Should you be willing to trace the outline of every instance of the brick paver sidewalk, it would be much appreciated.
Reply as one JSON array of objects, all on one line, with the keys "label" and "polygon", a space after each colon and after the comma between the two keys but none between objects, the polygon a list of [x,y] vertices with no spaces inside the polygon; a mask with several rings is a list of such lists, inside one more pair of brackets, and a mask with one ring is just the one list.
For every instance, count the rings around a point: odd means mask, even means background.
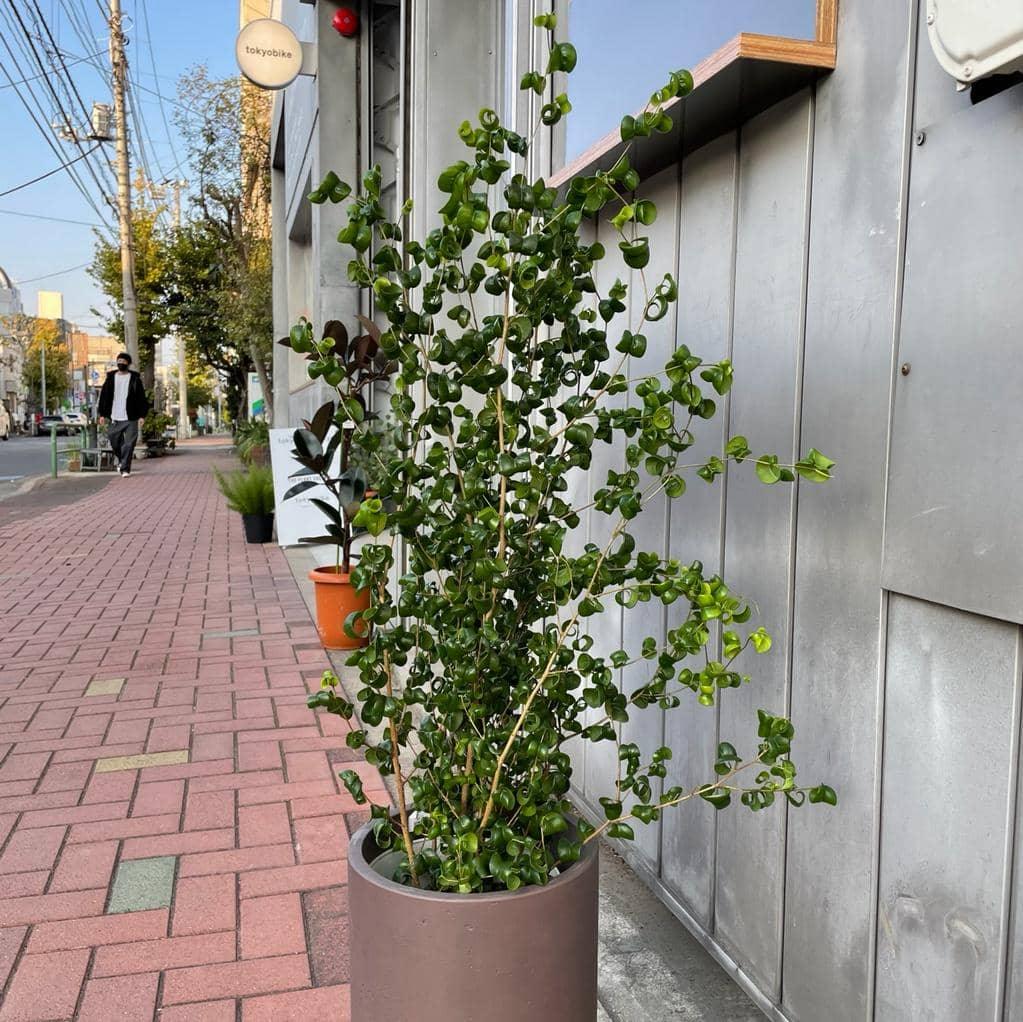
[{"label": "brick paver sidewalk", "polygon": [[[364,818],[335,777],[338,761],[357,759],[345,746],[342,721],[308,711],[304,700],[328,664],[283,554],[276,548],[245,545],[239,516],[227,512],[210,476],[210,466],[224,458],[207,440],[171,458],[142,462],[131,480],[118,479],[74,504],[3,526],[0,534],[0,1020],[161,1020],[167,1022],[347,1020],[346,855],[348,833]],[[357,760],[369,792],[383,798],[380,778]]]}]

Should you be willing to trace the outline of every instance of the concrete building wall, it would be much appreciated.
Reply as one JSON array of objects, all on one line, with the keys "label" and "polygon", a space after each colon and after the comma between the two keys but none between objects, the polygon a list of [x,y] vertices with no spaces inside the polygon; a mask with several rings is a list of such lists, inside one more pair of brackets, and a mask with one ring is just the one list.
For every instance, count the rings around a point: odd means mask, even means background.
[{"label": "concrete building wall", "polygon": [[[667,785],[704,780],[718,739],[752,747],[757,706],[792,715],[801,779],[826,779],[839,791],[839,807],[716,812],[701,802],[669,814],[623,850],[641,876],[774,1018],[799,1022],[932,1019],[953,1022],[1023,1018],[1023,885],[1017,808],[1023,637],[1023,563],[1015,511],[1023,486],[1017,449],[1023,418],[1023,364],[1016,355],[1023,304],[1017,254],[1023,241],[1023,86],[973,104],[938,67],[929,47],[922,0],[841,0],[835,72],[721,136],[642,184],[661,214],[652,234],[652,265],[678,274],[681,301],[655,331],[637,374],[655,368],[679,342],[709,359],[732,358],[738,384],[695,450],[709,456],[736,432],[785,457],[815,445],[839,463],[831,485],[765,489],[741,469],[709,488],[695,479],[681,502],[647,507],[634,530],[641,544],[715,569],[756,604],[776,646],[751,666],[753,684],[724,694],[718,709],[652,710],[629,727],[632,741],[674,745]],[[299,317],[352,319],[360,298],[344,281],[344,256],[334,240],[343,210],[309,206],[302,196],[330,168],[351,181],[367,166],[369,39],[340,40],[328,26],[335,5],[284,0],[283,15],[304,40],[319,40],[320,76],[291,86],[275,103],[275,316],[280,334]],[[403,173],[416,200],[415,235],[431,225],[430,185],[458,151],[452,127],[485,104],[503,110],[521,131],[532,124],[534,102],[515,88],[535,42],[530,19],[541,0],[466,5],[453,0],[407,2]],[[599,641],[608,647],[675,626],[683,610],[655,613],[644,606],[602,617]],[[576,745],[578,798],[591,809],[614,782],[610,749]],[[301,365],[279,347],[274,368],[291,424],[314,408],[321,395],[305,383]],[[574,485],[583,496],[622,454],[604,449]],[[540,135],[533,170],[547,174],[558,165],[559,140]],[[590,515],[571,542],[599,541],[605,519]],[[609,256],[601,277],[631,276]]]},{"label": "concrete building wall", "polygon": [[[14,342],[8,334],[3,322],[0,322],[0,397],[15,420],[20,420],[24,414],[24,386],[22,380],[23,352],[20,344]],[[20,292],[2,267],[0,267],[0,320],[23,315],[23,311]]]}]

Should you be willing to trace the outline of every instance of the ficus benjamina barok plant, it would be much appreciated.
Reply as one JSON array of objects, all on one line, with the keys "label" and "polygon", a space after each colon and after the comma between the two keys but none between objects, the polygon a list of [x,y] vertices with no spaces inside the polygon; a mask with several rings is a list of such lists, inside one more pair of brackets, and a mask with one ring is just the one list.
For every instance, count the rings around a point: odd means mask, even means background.
[{"label": "ficus benjamina barok plant", "polygon": [[[360,679],[352,702],[329,671],[309,705],[359,722],[346,741],[396,782],[397,808],[371,807],[376,843],[406,853],[398,876],[411,885],[464,894],[542,884],[578,859],[584,844],[602,836],[627,840],[668,809],[699,798],[722,810],[735,800],[755,811],[784,800],[793,806],[837,801],[828,785],[800,786],[791,756],[792,723],[763,709],[747,749],[723,740],[703,776],[669,787],[669,746],[645,753],[622,733],[632,716],[648,710],[706,712],[722,691],[749,682],[739,662],[771,648],[766,630],[750,625],[751,606],[699,562],[686,563],[640,547],[629,526],[654,498],[681,499],[694,474],[705,486],[727,471],[754,471],[764,484],[828,481],[834,463],[813,448],[792,465],[773,454],[754,455],[747,438],[734,435],[715,457],[687,461],[699,423],[711,419],[734,380],[730,362],[706,363],[679,341],[660,372],[630,379],[630,364],[646,352],[645,325],[663,318],[677,298],[676,281],[666,273],[651,288],[647,228],[657,215],[652,201],[633,199],[640,180],[629,158],[633,138],[672,128],[666,105],[692,89],[692,76],[680,70],[653,96],[644,112],[621,121],[625,150],[609,170],[575,178],[562,192],[519,172],[530,144],[486,108],[457,130],[467,154],[440,174],[440,225],[419,242],[408,236],[410,201],[392,222],[381,205],[379,167],[365,174],[338,240],[354,249],[347,275],[371,294],[382,319],[381,351],[397,364],[390,409],[403,439],[381,476],[379,499],[363,504],[358,520],[371,533],[351,580],[372,596],[370,609],[354,614],[372,625],[370,642],[347,660]],[[571,798],[572,742],[614,745],[619,769],[598,822],[575,817]],[[628,283],[618,280],[602,294],[595,271],[606,249],[584,238],[586,220],[608,218],[640,295],[628,319]],[[600,614],[616,605],[649,621],[651,634],[636,648],[601,652],[594,639]],[[521,87],[546,94],[554,72],[572,72],[577,52],[555,38],[555,16],[537,18],[549,41],[546,69],[528,72]],[[571,482],[593,468],[595,448],[607,448],[588,504],[573,502]],[[310,199],[343,203],[353,190],[331,174]],[[682,623],[660,635],[658,604],[687,607]],[[577,539],[585,512],[603,518],[600,544]],[[571,109],[565,94],[543,105],[541,122],[552,125]],[[648,681],[624,689],[621,671],[645,665]],[[356,801],[367,801],[356,772],[340,774]],[[353,443],[374,443],[372,432],[354,422]],[[404,566],[391,584],[399,550]]]}]

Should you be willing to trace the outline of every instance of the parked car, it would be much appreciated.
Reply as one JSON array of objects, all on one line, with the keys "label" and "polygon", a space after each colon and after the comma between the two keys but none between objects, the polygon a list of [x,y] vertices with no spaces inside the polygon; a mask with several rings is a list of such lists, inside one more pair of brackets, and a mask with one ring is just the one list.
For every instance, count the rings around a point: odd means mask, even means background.
[{"label": "parked car", "polygon": [[44,436],[50,436],[51,426],[56,426],[57,435],[67,435],[69,431],[68,425],[65,421],[64,417],[60,415],[43,415],[38,423],[39,435]]},{"label": "parked car", "polygon": [[87,419],[85,414],[80,411],[69,411],[63,413],[63,421],[68,428],[67,431],[72,434],[76,434],[84,430],[87,424]]}]

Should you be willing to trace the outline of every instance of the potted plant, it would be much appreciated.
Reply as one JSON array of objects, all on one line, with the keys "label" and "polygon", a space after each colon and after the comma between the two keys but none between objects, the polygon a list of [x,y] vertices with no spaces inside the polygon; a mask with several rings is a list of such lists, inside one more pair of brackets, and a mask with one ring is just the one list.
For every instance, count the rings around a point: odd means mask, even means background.
[{"label": "potted plant", "polygon": [[241,514],[247,543],[254,544],[270,543],[273,538],[274,510],[275,505],[273,483],[271,470],[267,467],[257,466],[244,471],[225,474],[214,468],[217,483],[230,509]]},{"label": "potted plant", "polygon": [[[651,201],[631,199],[640,182],[626,151],[609,170],[575,178],[563,194],[513,168],[530,144],[487,109],[458,129],[468,154],[440,174],[441,225],[420,242],[407,237],[407,203],[397,223],[385,218],[378,167],[366,174],[339,239],[354,249],[348,277],[369,291],[388,325],[379,337],[382,354],[399,363],[391,409],[402,433],[398,451],[379,478],[380,498],[365,501],[353,519],[372,534],[350,579],[368,605],[354,615],[374,630],[347,661],[360,678],[352,700],[328,671],[309,705],[357,722],[346,742],[395,783],[396,809],[377,805],[349,845],[353,1022],[376,1019],[592,1022],[596,1009],[597,848],[600,837],[629,841],[635,828],[688,801],[702,799],[720,810],[736,801],[754,811],[776,804],[836,803],[830,786],[798,784],[790,753],[794,727],[783,716],[761,709],[752,743],[721,742],[705,776],[667,785],[671,748],[640,749],[623,727],[647,707],[702,712],[720,693],[749,681],[737,660],[771,648],[766,630],[750,625],[750,605],[699,562],[685,563],[639,547],[629,525],[653,498],[680,499],[692,474],[710,485],[727,471],[754,471],[764,483],[828,480],[833,463],[815,449],[788,466],[773,454],[754,456],[745,437],[735,435],[715,457],[692,459],[695,432],[734,382],[728,360],[707,364],[681,344],[658,373],[632,376],[628,367],[646,351],[645,324],[664,318],[678,293],[670,273],[648,288],[646,272],[637,273],[630,317],[626,281],[599,291],[595,271],[606,250],[581,236],[583,221],[607,211],[627,267],[645,272],[650,249],[642,230],[657,216]],[[570,800],[573,743],[612,744],[620,769],[597,821],[580,817]],[[676,603],[688,609],[681,624],[625,650],[597,640],[599,615],[613,603],[659,623],[657,607]],[[672,128],[664,104],[692,88],[691,75],[677,71],[640,116],[622,120],[622,140]],[[555,17],[535,19],[549,35],[547,69],[527,73],[521,86],[543,95],[553,74],[573,70],[576,50],[554,38]],[[574,475],[591,470],[598,446],[621,458],[595,479],[589,503],[571,496]],[[355,445],[376,443],[353,405],[337,410]],[[352,190],[331,173],[310,199],[345,202]],[[571,108],[563,94],[542,107],[542,123],[553,124]],[[618,671],[636,664],[649,668],[646,683],[625,689]],[[576,538],[586,509],[595,516],[601,542]],[[356,802],[367,801],[357,772],[340,773]],[[326,432],[323,420],[301,453],[315,460]],[[395,585],[390,577],[400,555],[404,565]]]},{"label": "potted plant", "polygon": [[[352,463],[353,438],[360,425],[368,428],[375,416],[369,408],[368,396],[374,383],[387,379],[397,366],[379,352],[379,332],[371,321],[362,319],[366,332],[349,341],[348,331],[340,321],[327,322],[321,341],[315,342],[311,324],[304,319],[279,343],[307,356],[311,379],[321,378],[338,392],[338,400],[326,402],[294,435],[293,455],[303,469],[295,475],[300,480],[284,494],[283,500],[292,499],[319,485],[327,490],[331,499],[310,498],[325,516],[325,534],[301,538],[303,543],[332,545],[336,551],[335,563],[313,569],[308,575],[314,584],[318,632],[325,648],[352,649],[366,644],[370,624],[361,616],[369,607],[370,593],[356,589],[351,580],[355,527],[363,523],[356,520],[367,493],[367,477],[362,467]],[[359,448],[368,455],[373,441],[365,439]]]},{"label": "potted plant", "polygon": [[264,466],[268,464],[269,452],[269,424],[263,420],[243,420],[236,425],[234,443],[239,456],[246,465]]},{"label": "potted plant", "polygon": [[159,456],[166,452],[168,442],[165,434],[168,428],[173,428],[175,421],[173,417],[164,413],[150,412],[143,423],[142,432],[142,437],[147,449],[147,457]]}]

